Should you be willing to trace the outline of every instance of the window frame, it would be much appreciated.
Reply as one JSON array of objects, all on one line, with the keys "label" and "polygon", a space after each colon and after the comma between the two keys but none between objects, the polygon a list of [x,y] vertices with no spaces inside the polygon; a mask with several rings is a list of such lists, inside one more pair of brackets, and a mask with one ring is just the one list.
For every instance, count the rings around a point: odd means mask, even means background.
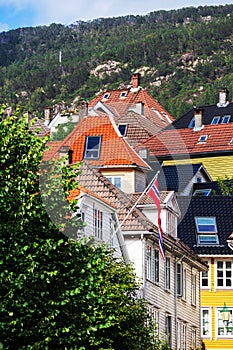
[{"label": "window frame", "polygon": [[230,121],[231,115],[225,115],[222,117],[221,124],[228,124]]},{"label": "window frame", "polygon": [[[212,330],[212,322],[211,307],[201,307],[201,337],[206,338],[204,339],[209,339],[211,338]],[[207,333],[208,334],[204,334],[204,328],[206,323],[208,328],[206,329]],[[207,317],[205,317],[205,321],[203,315],[204,312],[207,312]]]},{"label": "window frame", "polygon": [[194,306],[196,306],[197,302],[197,284],[196,279],[197,281],[197,276],[196,272],[192,271],[191,276],[191,304]]},{"label": "window frame", "polygon": [[212,189],[198,189],[194,191],[193,196],[209,196],[210,192],[211,194]]},{"label": "window frame", "polygon": [[[224,326],[224,324],[222,320],[221,313],[222,307],[216,307],[215,310],[215,317],[216,321],[215,325],[216,333],[216,339],[221,339],[219,338],[226,339],[233,339],[233,307],[229,306],[227,306],[231,314],[230,318],[231,320],[231,326],[228,327]],[[219,334],[219,329],[223,329],[223,334]],[[227,334],[228,330],[230,330],[231,334]]]},{"label": "window frame", "polygon": [[[106,178],[116,187],[120,189],[122,189],[122,182],[123,176],[113,175],[106,175]],[[117,179],[121,180],[120,181],[120,185],[117,185],[116,182]]]},{"label": "window frame", "polygon": [[[233,262],[230,260],[224,259],[218,260],[220,259],[216,259],[215,264],[215,289],[221,290],[219,289],[224,289],[228,290],[233,288]],[[229,279],[229,277],[227,277],[227,271],[229,271],[229,269],[226,269],[226,263],[230,263],[231,265],[231,275],[230,279],[231,281],[231,285],[227,286],[227,279]],[[218,263],[221,262],[223,263],[223,269],[218,268]],[[223,285],[218,285],[218,281],[221,278],[223,282]],[[219,275],[218,271],[221,271],[222,270],[222,278],[221,276],[217,276]]]},{"label": "window frame", "polygon": [[183,264],[178,262],[176,264],[176,295],[180,297],[182,297],[183,293]]},{"label": "window frame", "polygon": [[[195,223],[197,235],[197,245],[199,246],[218,245],[219,243],[219,239],[217,226],[216,217],[212,216],[196,216],[195,219]],[[211,223],[207,223],[202,222],[197,222],[202,220],[203,221],[214,221]],[[203,229],[200,229],[202,225]],[[211,229],[211,226],[213,226],[213,229]],[[210,228],[207,230],[208,226]],[[206,229],[203,228],[205,227]]]},{"label": "window frame", "polygon": [[103,220],[104,218],[103,211],[102,211],[98,208],[93,205],[93,233],[94,237],[98,239],[99,240],[103,240]]},{"label": "window frame", "polygon": [[[125,137],[127,132],[128,126],[128,124],[126,123],[119,123],[118,125],[118,129],[120,133],[123,137]],[[124,132],[123,134],[120,130],[120,127],[124,127]]]},{"label": "window frame", "polygon": [[[170,292],[171,286],[171,258],[168,256],[166,256],[165,259],[165,290]],[[169,261],[169,265],[168,263]]]},{"label": "window frame", "polygon": [[[211,125],[217,125],[218,124],[220,120],[220,116],[214,116],[211,122]],[[214,121],[217,120],[217,122]]]},{"label": "window frame", "polygon": [[103,98],[104,99],[108,99],[110,97],[110,93],[104,93]]},{"label": "window frame", "polygon": [[[210,266],[211,268],[210,261],[208,260],[204,261],[207,263],[209,267],[207,271],[203,272],[200,273],[200,288],[203,289],[210,289],[211,283],[211,279]],[[207,281],[207,285],[203,285],[203,280],[206,280]],[[205,274],[205,276],[202,275]]]},{"label": "window frame", "polygon": [[208,135],[201,135],[198,140],[198,142],[202,143],[200,142],[206,142],[208,138]]},{"label": "window frame", "polygon": [[[100,155],[101,146],[102,142],[102,137],[97,135],[89,135],[91,136],[86,136],[85,143],[84,155],[84,159],[88,159],[92,160],[99,159]],[[97,145],[99,146],[96,148],[89,148],[88,147],[89,140],[94,139],[94,138],[98,138],[99,141]],[[89,151],[90,152],[95,152],[98,154],[95,156],[88,155]]]}]

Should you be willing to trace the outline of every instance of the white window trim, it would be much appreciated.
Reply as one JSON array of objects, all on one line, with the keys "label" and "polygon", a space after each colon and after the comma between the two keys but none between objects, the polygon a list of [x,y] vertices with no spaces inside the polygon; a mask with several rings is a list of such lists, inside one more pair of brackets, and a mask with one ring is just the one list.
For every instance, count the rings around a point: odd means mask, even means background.
[{"label": "white window trim", "polygon": [[[233,339],[233,335],[218,335],[218,311],[221,311],[223,307],[215,307],[215,338],[216,340],[221,339]],[[228,306],[227,304],[228,309],[231,309],[232,311],[232,320],[233,318],[233,306]],[[233,327],[233,325],[232,323],[230,327]]]},{"label": "white window trim", "polygon": [[[202,307],[201,310],[201,337],[206,339],[210,339],[211,341],[212,337],[212,308],[210,307]],[[208,312],[208,321],[209,325],[208,329],[209,331],[209,335],[204,335],[203,332],[203,318],[202,311],[204,311],[207,310]]]},{"label": "white window trim", "polygon": [[208,281],[208,285],[206,286],[202,286],[202,271],[200,274],[200,288],[203,290],[207,290],[211,291],[211,261],[209,259],[205,259],[203,257],[203,261],[204,260],[207,262],[209,268],[208,271],[208,278],[207,276]]},{"label": "white window trim", "polygon": [[[215,290],[232,290],[233,288],[233,263],[231,257],[229,256],[228,260],[227,258],[223,259],[224,258],[215,259],[214,266],[214,274],[215,278],[214,276],[215,284]],[[225,278],[223,279],[224,283],[224,285],[222,286],[217,286],[217,262],[220,261],[221,261],[225,263],[227,261],[231,261],[232,269],[232,275],[231,277],[232,281],[232,285],[228,287],[229,286],[225,286],[226,282]],[[224,270],[225,272],[225,269]]]}]

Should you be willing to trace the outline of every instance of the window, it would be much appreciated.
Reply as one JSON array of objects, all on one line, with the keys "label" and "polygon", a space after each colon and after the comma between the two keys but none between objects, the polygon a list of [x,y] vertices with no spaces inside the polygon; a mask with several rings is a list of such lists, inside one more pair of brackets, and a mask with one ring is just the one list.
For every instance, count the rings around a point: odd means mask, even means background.
[{"label": "window", "polygon": [[183,278],[182,269],[182,265],[181,263],[177,263],[176,266],[176,290],[177,296],[181,296],[182,294],[182,276]]},{"label": "window", "polygon": [[153,307],[149,307],[149,314],[150,314],[155,326],[155,333],[159,339],[159,309],[156,308],[152,306]]},{"label": "window", "polygon": [[193,195],[194,196],[209,196],[210,192],[211,194],[211,189],[198,189],[197,191],[196,189]]},{"label": "window", "polygon": [[148,279],[155,283],[159,283],[159,252],[157,249],[153,249],[148,245],[147,244],[146,251],[146,267],[147,279]]},{"label": "window", "polygon": [[196,305],[196,274],[192,272],[191,279],[191,301],[192,305]]},{"label": "window", "polygon": [[219,244],[216,221],[215,217],[196,217],[195,220],[197,232],[197,241],[198,245],[212,245]]},{"label": "window", "polygon": [[186,270],[184,267],[183,272],[183,299],[186,300]]},{"label": "window", "polygon": [[125,92],[121,92],[120,97],[126,97],[127,95],[127,91],[123,91]]},{"label": "window", "polygon": [[118,176],[106,176],[109,181],[115,186],[116,186],[116,187],[121,189],[122,187],[122,177]]},{"label": "window", "polygon": [[211,335],[211,319],[210,308],[202,308],[201,311],[201,336],[204,337],[208,337],[208,339]]},{"label": "window", "polygon": [[126,136],[127,128],[127,124],[119,124],[118,127],[119,130],[121,135],[124,136]]},{"label": "window", "polygon": [[187,324],[184,323],[182,327],[183,331],[182,329],[183,341],[183,350],[186,350],[187,348]]},{"label": "window", "polygon": [[228,307],[230,314],[230,319],[228,325],[224,325],[222,318],[221,312],[222,308],[217,308],[216,313],[217,311],[217,329],[218,331],[217,336],[223,338],[233,338],[233,308]]},{"label": "window", "polygon": [[[201,272],[201,288],[204,289],[210,288],[210,274],[208,269],[207,271]],[[207,263],[208,263],[208,261],[204,261]]]},{"label": "window", "polygon": [[86,136],[86,140],[84,156],[85,159],[98,159],[100,155],[101,137],[99,136]]},{"label": "window", "polygon": [[171,348],[172,343],[171,345],[172,336],[171,338],[172,332],[172,322],[171,317],[170,315],[166,315],[165,322],[165,333],[167,341]]},{"label": "window", "polygon": [[196,348],[197,346],[197,329],[194,327],[192,327],[191,332],[191,340],[192,348]]},{"label": "window", "polygon": [[217,273],[216,279],[217,283],[217,287],[230,288],[232,288],[233,284],[233,264],[231,261],[227,261],[217,261],[216,268],[216,275]]},{"label": "window", "polygon": [[103,97],[103,99],[108,99],[110,97],[110,93],[105,93]]},{"label": "window", "polygon": [[223,116],[221,123],[224,124],[225,124],[229,123],[231,116],[230,115],[227,115]]},{"label": "window", "polygon": [[199,142],[205,142],[207,140],[208,136],[209,135],[204,135],[200,136],[200,137],[198,141]]},{"label": "window", "polygon": [[170,261],[170,257],[166,257],[165,262],[165,288],[166,290],[170,290],[170,265],[171,265]]},{"label": "window", "polygon": [[155,283],[159,283],[159,267],[160,269],[159,264],[159,252],[158,250],[154,250],[154,281]]},{"label": "window", "polygon": [[146,248],[146,278],[150,280],[151,280],[152,276],[151,269],[152,271],[152,266],[151,261],[152,257],[151,250],[152,250],[150,246],[147,245]]},{"label": "window", "polygon": [[102,240],[103,238],[103,215],[102,211],[99,210],[95,208],[93,208],[94,228],[94,236],[99,239]]},{"label": "window", "polygon": [[218,124],[219,120],[220,120],[220,116],[217,116],[213,117],[213,118],[211,122],[212,125]]},{"label": "window", "polygon": [[188,128],[194,128],[195,124],[195,120],[194,117],[193,117],[188,126]]}]

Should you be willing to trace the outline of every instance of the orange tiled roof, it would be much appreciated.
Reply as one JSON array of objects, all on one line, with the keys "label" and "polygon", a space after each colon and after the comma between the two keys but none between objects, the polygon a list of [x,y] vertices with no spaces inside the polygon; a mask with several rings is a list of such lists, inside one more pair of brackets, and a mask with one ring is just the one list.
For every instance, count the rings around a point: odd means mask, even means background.
[{"label": "orange tiled roof", "polygon": [[101,136],[101,147],[99,159],[93,160],[87,160],[97,167],[110,166],[135,166],[150,169],[147,163],[145,163],[126,141],[120,136],[109,116],[91,116],[85,117],[80,121],[72,132],[61,142],[49,143],[50,149],[45,154],[44,161],[52,158],[58,156],[59,149],[63,146],[68,146],[72,152],[72,162],[75,163],[82,161],[84,153],[86,136]]},{"label": "orange tiled roof", "polygon": [[[138,148],[148,148],[152,156],[160,157],[172,155],[178,155],[176,156],[186,155],[190,154],[190,155],[220,152],[233,152],[233,144],[231,141],[233,137],[233,123],[228,123],[230,124],[206,125],[202,130],[196,131],[190,128],[182,129],[169,129],[162,131],[141,144]],[[207,140],[203,142],[198,141],[202,135],[207,135]]]},{"label": "orange tiled roof", "polygon": [[[100,101],[103,103],[117,116],[123,115],[127,113],[129,109],[135,107],[136,104],[140,102],[144,103],[144,115],[156,125],[160,128],[164,128],[174,120],[174,119],[153,97],[149,95],[147,91],[140,87],[134,89],[126,88],[128,89],[108,90],[102,93],[89,102],[89,106],[93,107]],[[123,92],[127,93],[125,97],[120,97]],[[104,98],[105,94],[109,94],[109,98]]]}]

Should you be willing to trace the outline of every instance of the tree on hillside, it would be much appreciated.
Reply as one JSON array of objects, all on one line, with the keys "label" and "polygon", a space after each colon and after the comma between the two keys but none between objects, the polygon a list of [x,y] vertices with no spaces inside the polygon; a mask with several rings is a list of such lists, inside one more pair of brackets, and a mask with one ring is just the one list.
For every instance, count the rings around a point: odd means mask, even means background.
[{"label": "tree on hillside", "polygon": [[[76,241],[62,234],[67,227],[63,225],[57,227],[50,219],[47,213],[39,191],[39,183],[40,163],[46,140],[39,138],[29,130],[26,119],[15,116],[3,118],[3,109],[0,113],[0,185],[0,238],[2,255],[0,261],[0,291],[2,297],[0,303],[0,341],[5,349],[77,349],[81,350],[90,349],[117,349],[115,350],[160,349],[160,344],[153,335],[153,327],[143,300],[137,297],[138,286],[132,267],[114,258],[112,250],[104,245],[87,244],[83,241]],[[76,174],[72,168],[63,165],[62,172],[65,195],[78,184],[74,181]],[[50,203],[56,210],[56,201],[57,175],[51,177],[51,193],[55,187]],[[74,225],[77,229],[82,224],[75,218]]]}]

